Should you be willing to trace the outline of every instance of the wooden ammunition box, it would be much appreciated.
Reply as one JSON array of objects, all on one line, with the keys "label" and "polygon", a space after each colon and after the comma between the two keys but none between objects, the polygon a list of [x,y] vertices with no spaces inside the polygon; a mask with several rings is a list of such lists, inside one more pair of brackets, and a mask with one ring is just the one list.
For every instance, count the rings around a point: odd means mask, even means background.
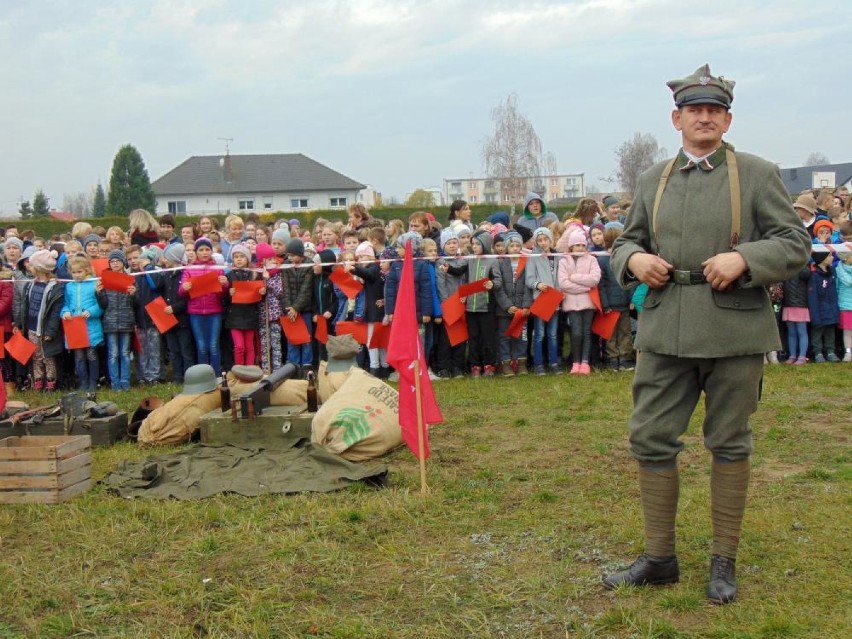
[{"label": "wooden ammunition box", "polygon": [[273,406],[263,409],[262,414],[251,419],[232,420],[231,412],[225,413],[217,409],[202,416],[200,420],[200,439],[202,443],[219,444],[230,444],[245,448],[260,448],[269,449],[289,447],[294,439],[310,438],[314,413],[307,412],[305,405],[299,406]]},{"label": "wooden ammunition box", "polygon": [[[91,437],[91,447],[103,447],[110,446],[127,438],[128,416],[126,412],[120,412],[113,416],[101,418],[78,418],[74,420],[69,436],[86,435]],[[22,437],[27,435],[36,436],[65,436],[63,417],[58,417],[45,420],[38,424],[29,424],[27,433],[27,426],[22,423],[15,424],[10,430],[0,429],[0,436],[18,436]]]},{"label": "wooden ammunition box", "polygon": [[63,502],[90,489],[92,485],[91,472],[92,457],[91,452],[91,437],[86,436],[38,436],[8,437],[0,440],[0,503],[43,503],[54,504]]}]

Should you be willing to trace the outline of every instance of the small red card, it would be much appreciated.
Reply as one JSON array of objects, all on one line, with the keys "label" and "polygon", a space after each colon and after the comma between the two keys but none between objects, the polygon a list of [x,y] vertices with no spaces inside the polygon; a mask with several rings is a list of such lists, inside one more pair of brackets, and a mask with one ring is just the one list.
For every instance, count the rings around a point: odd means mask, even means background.
[{"label": "small red card", "polygon": [[440,303],[441,307],[443,320],[448,325],[456,323],[465,313],[465,304],[461,300],[458,291]]},{"label": "small red card", "polygon": [[199,276],[193,277],[188,280],[192,285],[189,291],[189,296],[194,299],[203,295],[220,293],[223,289],[221,283],[219,282],[220,272],[212,271]]},{"label": "small red card", "polygon": [[88,348],[90,344],[87,328],[87,322],[85,317],[81,316],[76,316],[69,319],[62,319],[67,349],[72,350],[84,348]]},{"label": "small red card", "polygon": [[351,334],[356,341],[360,344],[367,344],[367,324],[362,322],[346,321],[338,321],[335,327],[336,333],[338,335]]},{"label": "small red card", "polygon": [[6,350],[10,356],[23,365],[26,365],[36,350],[36,346],[25,337],[21,331],[13,334],[6,344]]},{"label": "small red card", "polygon": [[96,277],[100,277],[104,271],[105,272],[109,270],[109,260],[106,258],[95,258],[91,260],[92,269]]},{"label": "small red card", "polygon": [[252,281],[236,281],[231,285],[236,289],[235,293],[231,298],[232,302],[238,304],[247,304],[258,303],[263,299],[260,291],[265,285],[265,281],[261,280],[254,280]]},{"label": "small red card", "polygon": [[318,314],[316,320],[316,326],[314,332],[314,337],[319,343],[326,344],[328,340],[328,322],[324,315]]},{"label": "small red card", "polygon": [[597,313],[592,323],[591,328],[592,332],[598,335],[605,340],[610,340],[621,315],[620,311],[612,311],[608,313]]},{"label": "small red card", "polygon": [[477,293],[483,292],[487,290],[485,287],[485,283],[489,281],[489,277],[485,277],[470,283],[464,284],[459,287],[458,292],[458,296],[465,298]]},{"label": "small red card", "polygon": [[286,315],[282,315],[279,320],[286,337],[289,344],[295,346],[310,343],[311,337],[304,320],[301,315],[297,315],[295,320],[291,321]]},{"label": "small red card", "polygon": [[541,292],[530,308],[530,312],[546,322],[549,321],[564,299],[564,294],[558,288],[550,287],[545,291]]},{"label": "small red card", "polygon": [[6,355],[5,350],[5,337],[4,333],[1,329],[0,332],[0,358],[5,358]]},{"label": "small red card", "polygon": [[145,306],[145,308],[156,327],[162,335],[178,324],[178,321],[174,314],[169,314],[165,312],[167,305],[163,297],[159,296]]},{"label": "small red card", "polygon": [[128,287],[135,285],[135,278],[125,273],[106,270],[100,274],[102,284],[104,289],[123,293],[127,293]]},{"label": "small red card", "polygon": [[467,340],[469,336],[466,323],[466,319],[463,315],[461,319],[453,324],[446,325],[447,333],[451,346],[455,346]]},{"label": "small red card", "polygon": [[333,269],[329,279],[350,299],[354,299],[363,289],[363,284],[354,278],[351,274],[344,271],[342,267],[339,266]]},{"label": "small red card", "polygon": [[390,335],[390,326],[386,325],[381,322],[376,322],[372,324],[373,328],[372,334],[369,340],[369,348],[376,348],[387,349]]},{"label": "small red card", "polygon": [[527,316],[525,316],[522,310],[517,310],[513,317],[504,335],[515,338],[519,338],[527,321]]}]

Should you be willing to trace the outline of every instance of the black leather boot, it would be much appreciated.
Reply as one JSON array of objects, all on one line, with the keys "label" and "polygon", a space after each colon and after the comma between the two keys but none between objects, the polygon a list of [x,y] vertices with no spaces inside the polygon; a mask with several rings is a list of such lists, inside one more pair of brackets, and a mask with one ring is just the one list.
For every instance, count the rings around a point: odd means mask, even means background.
[{"label": "black leather boot", "polygon": [[735,600],[737,593],[736,577],[735,570],[737,560],[718,555],[713,555],[711,560],[710,573],[710,577],[707,589],[707,596],[713,604],[726,604]]},{"label": "black leather boot", "polygon": [[612,589],[622,585],[655,585],[675,583],[679,581],[679,569],[677,556],[665,557],[654,557],[643,553],[633,563],[630,567],[625,570],[603,577],[603,583],[605,587]]}]

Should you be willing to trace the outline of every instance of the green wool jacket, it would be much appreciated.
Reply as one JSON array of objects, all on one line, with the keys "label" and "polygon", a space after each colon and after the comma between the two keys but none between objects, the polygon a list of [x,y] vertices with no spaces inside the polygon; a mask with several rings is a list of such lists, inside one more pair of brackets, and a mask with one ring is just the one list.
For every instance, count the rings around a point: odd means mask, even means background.
[{"label": "green wool jacket", "polygon": [[[711,358],[764,353],[781,348],[776,322],[766,287],[773,283],[786,280],[800,271],[808,260],[811,248],[808,235],[793,208],[776,166],[754,155],[736,152],[741,192],[741,215],[740,240],[736,249],[748,264],[748,270],[731,291],[714,291],[709,284],[679,285],[671,283],[660,289],[649,289],[640,317],[636,345],[637,350],[682,357]],[[730,248],[731,222],[730,190],[724,144],[704,163],[687,168],[688,160],[681,149],[663,195],[657,217],[656,242],[652,228],[652,212],[659,181],[667,162],[658,163],[641,175],[623,234],[615,241],[611,264],[619,282],[627,289],[638,284],[626,268],[630,255],[640,251],[659,255],[679,270],[702,270],[701,262]]]}]

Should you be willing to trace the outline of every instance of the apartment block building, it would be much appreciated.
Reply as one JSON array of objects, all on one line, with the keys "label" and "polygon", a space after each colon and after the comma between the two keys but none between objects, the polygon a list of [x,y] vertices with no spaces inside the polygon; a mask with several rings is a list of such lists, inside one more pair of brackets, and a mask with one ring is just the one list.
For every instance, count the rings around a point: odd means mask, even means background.
[{"label": "apartment block building", "polygon": [[522,201],[527,192],[532,191],[541,195],[548,201],[559,199],[574,199],[586,196],[584,174],[570,174],[568,175],[542,176],[510,179],[469,177],[465,178],[448,178],[443,180],[443,190],[446,203],[461,199],[473,204],[509,204]]}]

